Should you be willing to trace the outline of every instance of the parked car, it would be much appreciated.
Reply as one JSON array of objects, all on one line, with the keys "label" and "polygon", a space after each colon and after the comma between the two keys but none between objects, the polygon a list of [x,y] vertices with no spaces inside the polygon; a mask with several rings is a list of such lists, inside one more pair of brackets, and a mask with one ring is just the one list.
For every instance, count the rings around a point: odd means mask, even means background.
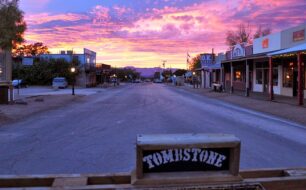
[{"label": "parked car", "polygon": [[27,83],[22,79],[16,79],[12,81],[12,84],[14,88],[27,88]]},{"label": "parked car", "polygon": [[52,83],[52,87],[55,88],[66,88],[68,87],[68,83],[65,77],[57,77],[53,79]]},{"label": "parked car", "polygon": [[141,80],[140,79],[136,79],[132,82],[135,83],[141,83]]},{"label": "parked car", "polygon": [[161,83],[163,82],[159,79],[154,79],[154,83]]}]

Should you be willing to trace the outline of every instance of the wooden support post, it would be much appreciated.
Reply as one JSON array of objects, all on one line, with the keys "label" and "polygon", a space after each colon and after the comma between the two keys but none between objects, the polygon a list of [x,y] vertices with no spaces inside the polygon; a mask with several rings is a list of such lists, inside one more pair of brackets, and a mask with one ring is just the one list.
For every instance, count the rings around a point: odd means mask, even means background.
[{"label": "wooden support post", "polygon": [[246,79],[246,89],[245,96],[248,97],[249,95],[249,66],[247,60],[246,61],[245,65],[246,63],[246,75],[245,73]]},{"label": "wooden support post", "polygon": [[223,67],[221,64],[220,75],[220,81],[221,87],[221,91],[223,91],[224,87],[224,81],[223,83],[224,79],[224,72]]},{"label": "wooden support post", "polygon": [[273,84],[273,68],[272,61],[272,57],[269,57],[269,86],[270,90],[269,94],[270,96],[270,100],[273,101],[274,99]]},{"label": "wooden support post", "polygon": [[233,66],[231,61],[230,67],[231,73],[230,86],[230,93],[233,93],[234,89],[233,86],[234,72]]},{"label": "wooden support post", "polygon": [[303,95],[304,97],[303,90],[303,72],[302,65],[301,54],[299,51],[297,54],[298,70],[298,105],[303,105],[304,98]]},{"label": "wooden support post", "polygon": [[201,72],[201,87],[204,88],[205,88],[205,78],[203,77],[205,77],[204,73],[204,69],[202,69]]}]

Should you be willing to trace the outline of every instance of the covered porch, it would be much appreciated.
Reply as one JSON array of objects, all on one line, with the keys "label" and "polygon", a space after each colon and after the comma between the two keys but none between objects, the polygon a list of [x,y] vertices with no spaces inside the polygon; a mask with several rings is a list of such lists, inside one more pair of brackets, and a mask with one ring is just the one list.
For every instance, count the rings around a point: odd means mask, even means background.
[{"label": "covered porch", "polygon": [[273,69],[275,65],[281,65],[281,76],[278,77],[282,79],[281,80],[280,95],[290,96],[294,98],[298,105],[304,105],[305,93],[305,81],[306,83],[305,74],[305,66],[306,56],[305,58],[306,50],[306,43],[300,45],[275,52],[268,54],[269,58],[269,100],[273,101],[274,100],[279,97],[275,96],[275,92],[273,86],[274,83],[273,76],[275,76],[275,70]]}]

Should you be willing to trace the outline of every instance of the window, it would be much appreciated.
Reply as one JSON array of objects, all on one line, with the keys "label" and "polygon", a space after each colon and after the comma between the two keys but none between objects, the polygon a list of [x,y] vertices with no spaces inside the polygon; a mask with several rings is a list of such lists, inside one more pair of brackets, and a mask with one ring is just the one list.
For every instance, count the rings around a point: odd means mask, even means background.
[{"label": "window", "polygon": [[244,69],[243,71],[244,67],[240,65],[241,66],[238,66],[234,67],[234,81],[236,81],[243,82],[244,80]]},{"label": "window", "polygon": [[235,74],[235,80],[241,81],[242,77],[241,76],[241,71],[236,71]]},{"label": "window", "polygon": [[283,87],[292,87],[293,85],[293,68],[288,67],[284,67],[283,70]]},{"label": "window", "polygon": [[256,84],[262,84],[263,82],[263,70],[260,68],[256,68]]},{"label": "window", "polygon": [[237,49],[235,49],[234,53],[234,57],[241,56],[241,51],[238,47]]}]

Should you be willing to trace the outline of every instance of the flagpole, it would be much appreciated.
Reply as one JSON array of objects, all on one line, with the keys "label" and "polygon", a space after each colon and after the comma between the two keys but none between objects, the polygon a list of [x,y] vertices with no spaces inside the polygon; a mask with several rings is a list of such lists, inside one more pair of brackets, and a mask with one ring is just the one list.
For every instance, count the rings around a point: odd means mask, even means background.
[{"label": "flagpole", "polygon": [[188,55],[188,51],[186,54],[186,70],[188,70],[189,60]]},{"label": "flagpole", "polygon": [[187,61],[186,66],[186,70],[190,70],[190,66],[189,61],[190,56],[188,52],[187,53],[186,57],[187,55],[186,63]]}]

